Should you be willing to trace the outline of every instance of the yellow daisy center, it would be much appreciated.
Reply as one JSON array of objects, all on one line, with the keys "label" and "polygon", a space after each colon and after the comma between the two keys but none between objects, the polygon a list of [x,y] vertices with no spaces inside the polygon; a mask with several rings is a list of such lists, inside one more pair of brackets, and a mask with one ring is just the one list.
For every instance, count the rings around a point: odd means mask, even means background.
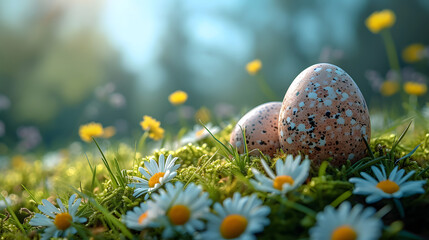
[{"label": "yellow daisy center", "polygon": [[347,225],[343,225],[338,227],[333,231],[333,232],[331,236],[331,240],[356,240],[357,238],[357,234],[355,230],[349,226]]},{"label": "yellow daisy center", "polygon": [[392,194],[398,191],[399,189],[399,188],[398,184],[392,181],[388,180],[383,180],[385,181],[381,181],[375,186],[378,188],[385,192],[385,193]]},{"label": "yellow daisy center", "polygon": [[292,177],[285,175],[280,175],[282,176],[278,176],[274,179],[273,186],[274,188],[281,191],[283,187],[283,184],[288,183],[291,185],[295,182],[294,181]]},{"label": "yellow daisy center", "polygon": [[142,214],[140,216],[138,220],[138,223],[141,224],[142,224],[145,219],[146,219],[148,215],[148,211],[147,211]]},{"label": "yellow daisy center", "polygon": [[231,239],[239,237],[246,229],[248,223],[246,218],[240,215],[236,214],[231,214],[224,218],[221,224],[220,228],[220,232],[223,238],[227,239]]},{"label": "yellow daisy center", "polygon": [[71,226],[72,218],[72,217],[69,213],[65,212],[66,213],[60,213],[55,216],[54,223],[57,228],[57,229],[61,230],[65,230]]},{"label": "yellow daisy center", "polygon": [[149,179],[149,187],[152,188],[158,183],[159,183],[159,179],[165,175],[165,173],[164,172],[160,172],[155,174]]},{"label": "yellow daisy center", "polygon": [[202,129],[198,131],[195,133],[196,138],[197,137],[200,137],[204,135],[206,129]]},{"label": "yellow daisy center", "polygon": [[182,225],[188,222],[191,213],[188,207],[184,205],[173,205],[168,212],[168,216],[172,224],[173,223],[175,225]]}]

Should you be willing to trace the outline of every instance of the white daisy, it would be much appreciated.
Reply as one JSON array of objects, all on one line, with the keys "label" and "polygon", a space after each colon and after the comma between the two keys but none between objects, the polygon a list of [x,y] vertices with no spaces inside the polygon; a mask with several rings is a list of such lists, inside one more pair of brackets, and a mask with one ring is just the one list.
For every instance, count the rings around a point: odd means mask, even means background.
[{"label": "white daisy", "polygon": [[301,163],[301,156],[297,156],[294,160],[292,155],[288,155],[283,163],[283,159],[278,159],[276,163],[276,173],[275,175],[266,162],[262,158],[261,161],[262,165],[269,177],[269,178],[262,174],[256,169],[252,168],[252,171],[256,179],[257,180],[251,179],[250,181],[255,188],[261,191],[274,193],[275,194],[284,194],[298,187],[303,184],[309,174],[310,162],[306,157]]},{"label": "white daisy", "polygon": [[[195,125],[193,128],[193,130],[184,135],[180,141],[183,144],[189,143],[193,143],[201,140],[206,138],[210,136],[210,134],[203,126],[199,125]],[[221,130],[219,127],[215,126],[212,125],[214,124],[208,123],[206,126],[212,134],[216,134],[217,133]]]},{"label": "white daisy", "polygon": [[133,196],[138,197],[146,193],[145,200],[149,199],[148,198],[150,193],[154,192],[164,184],[168,182],[172,179],[177,175],[176,170],[181,166],[178,164],[174,164],[178,157],[173,158],[170,154],[167,159],[167,161],[162,153],[159,157],[158,164],[154,159],[150,159],[150,162],[145,162],[144,166],[148,171],[141,167],[139,167],[139,172],[146,178],[144,179],[133,176],[132,179],[137,180],[137,183],[131,183],[127,185],[135,188]]},{"label": "white daisy", "polygon": [[202,188],[192,183],[187,186],[184,190],[182,182],[178,182],[174,185],[169,182],[164,189],[159,190],[159,194],[154,194],[152,201],[148,202],[149,209],[158,209],[162,215],[157,219],[161,226],[165,227],[163,234],[163,238],[169,238],[174,237],[176,233],[186,233],[193,235],[198,230],[202,230],[204,227],[204,223],[201,219],[209,213],[209,207],[211,203],[207,192],[202,192]]},{"label": "white daisy", "polygon": [[231,197],[223,201],[223,206],[219,203],[215,203],[214,210],[217,214],[208,214],[206,218],[208,219],[207,230],[200,235],[200,238],[206,240],[213,239],[217,240],[224,239],[235,239],[246,240],[257,239],[253,234],[263,231],[264,227],[269,224],[269,220],[267,216],[270,212],[270,208],[262,205],[262,201],[254,195],[243,197],[238,193],[236,192],[231,200]]},{"label": "white daisy", "polygon": [[138,206],[134,207],[132,211],[128,211],[124,217],[123,216],[123,221],[126,225],[128,228],[140,231],[147,227],[156,227],[159,225],[152,220],[157,216],[157,211],[154,209],[149,209],[147,204],[146,203],[142,203]]},{"label": "white daisy", "polygon": [[409,172],[408,174],[404,176],[405,171],[404,169],[398,170],[398,165],[393,169],[388,178],[386,174],[385,168],[382,164],[379,168],[372,166],[371,168],[376,177],[376,179],[372,177],[368,174],[364,172],[361,172],[361,176],[364,178],[351,178],[349,181],[355,184],[354,194],[367,195],[366,202],[371,203],[377,202],[383,198],[399,198],[408,196],[413,195],[419,193],[424,193],[423,185],[427,182],[425,180],[415,181],[407,181],[415,172],[414,170]]},{"label": "white daisy", "polygon": [[310,229],[310,239],[315,240],[327,240],[325,239],[338,240],[348,239],[353,240],[377,240],[381,235],[382,221],[378,218],[374,217],[375,209],[371,207],[364,209],[362,205],[358,204],[351,208],[351,204],[349,202],[343,202],[336,211],[332,206],[327,206],[323,212],[318,213],[316,218],[317,220],[316,225]]},{"label": "white daisy", "polygon": [[78,231],[72,225],[72,223],[83,223],[87,221],[87,219],[83,217],[80,217],[76,214],[81,201],[80,197],[75,201],[77,195],[73,194],[70,198],[68,202],[68,209],[64,206],[60,199],[57,199],[58,206],[61,208],[57,208],[51,203],[45,199],[42,200],[43,205],[39,205],[38,207],[41,212],[45,214],[36,213],[34,218],[31,219],[29,223],[33,226],[45,226],[47,227],[42,235],[42,240],[51,238],[66,237],[74,234]]}]

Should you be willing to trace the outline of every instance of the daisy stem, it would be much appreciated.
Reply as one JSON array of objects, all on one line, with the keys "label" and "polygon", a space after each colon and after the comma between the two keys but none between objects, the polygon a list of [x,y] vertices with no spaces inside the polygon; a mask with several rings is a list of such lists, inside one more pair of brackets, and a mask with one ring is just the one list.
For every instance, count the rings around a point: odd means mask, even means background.
[{"label": "daisy stem", "polygon": [[388,213],[390,212],[392,208],[391,205],[386,205],[383,207],[374,214],[374,217],[382,219],[381,218],[383,217]]},{"label": "daisy stem", "polygon": [[[390,67],[390,68],[397,72],[399,80],[399,82],[402,82],[402,77],[401,72],[398,55],[396,49],[394,41],[391,33],[389,29],[384,29],[381,33],[384,43]],[[402,102],[406,102],[406,98],[402,90],[401,92],[401,96]]]},{"label": "daisy stem", "polygon": [[318,176],[321,177],[325,175],[327,167],[328,167],[329,163],[328,161],[323,161],[319,168]]},{"label": "daisy stem", "polygon": [[182,105],[177,107],[177,113],[180,124],[182,128],[186,128],[187,126],[187,124],[185,118],[185,113],[183,108]]},{"label": "daisy stem", "polygon": [[395,198],[393,198],[393,201],[399,213],[401,218],[404,218],[405,216],[404,208],[403,208],[402,204],[399,199]]},{"label": "daisy stem", "polygon": [[[409,98],[409,116],[413,116],[417,110],[418,100],[416,95],[411,95],[410,93]],[[412,128],[409,130],[414,131],[414,124],[412,124],[410,128]]]},{"label": "daisy stem", "polygon": [[390,31],[387,29],[386,29],[381,32],[385,46],[389,62],[390,68],[396,71],[397,71],[400,80],[401,82],[402,77],[400,74],[400,67],[398,58],[394,42],[393,38]]},{"label": "daisy stem", "polygon": [[294,209],[303,213],[313,218],[316,218],[316,212],[309,208],[305,206],[295,202],[290,201],[286,198],[284,198],[281,196],[279,196],[278,199],[280,203],[284,205]]},{"label": "daisy stem", "polygon": [[142,152],[142,153],[146,151],[145,147],[146,143],[145,145],[147,139],[149,135],[149,131],[145,131],[143,135],[141,137],[138,143],[138,151]]},{"label": "daisy stem", "polygon": [[415,95],[410,95],[409,98],[410,112],[413,111],[415,111],[417,108],[417,96]]},{"label": "daisy stem", "polygon": [[347,191],[342,194],[329,205],[333,206],[335,208],[348,198],[351,196],[352,196],[352,191],[348,190],[350,191]]},{"label": "daisy stem", "polygon": [[259,74],[256,75],[256,76],[258,84],[260,89],[264,94],[270,101],[277,101],[278,99],[277,95],[275,93],[270,87],[263,76]]}]

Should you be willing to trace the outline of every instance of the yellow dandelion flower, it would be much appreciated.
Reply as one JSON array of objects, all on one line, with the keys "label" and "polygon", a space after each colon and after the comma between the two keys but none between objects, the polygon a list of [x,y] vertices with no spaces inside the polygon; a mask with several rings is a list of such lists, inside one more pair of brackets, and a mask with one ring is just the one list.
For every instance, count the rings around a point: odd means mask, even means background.
[{"label": "yellow dandelion flower", "polygon": [[411,95],[420,96],[426,93],[427,91],[427,85],[423,83],[413,82],[406,82],[404,85],[404,90],[407,94]]},{"label": "yellow dandelion flower", "polygon": [[145,131],[150,131],[152,129],[160,127],[160,122],[153,118],[149,116],[145,115],[143,118],[143,121],[140,122],[140,124]]},{"label": "yellow dandelion flower", "polygon": [[164,129],[160,127],[160,122],[153,118],[149,116],[145,115],[143,118],[143,121],[140,122],[140,124],[145,131],[149,131],[149,137],[153,139],[154,140],[159,140],[163,138],[164,136]]},{"label": "yellow dandelion flower", "polygon": [[252,61],[247,64],[246,67],[247,72],[251,75],[254,75],[258,73],[262,67],[262,62],[258,59],[256,59]]},{"label": "yellow dandelion flower", "polygon": [[24,157],[21,155],[16,155],[12,157],[11,162],[12,165],[14,169],[20,169],[24,167],[25,167],[26,163]]},{"label": "yellow dandelion flower", "polygon": [[411,44],[403,50],[402,55],[403,58],[405,62],[411,63],[416,62],[422,59],[423,58],[423,54],[425,47],[423,44]]},{"label": "yellow dandelion flower", "polygon": [[380,88],[380,91],[383,96],[391,96],[398,92],[400,87],[399,83],[396,81],[388,80],[383,82]]},{"label": "yellow dandelion flower", "polygon": [[205,124],[209,122],[210,122],[211,118],[211,114],[209,109],[205,107],[202,107],[196,112],[194,117],[196,122],[199,123],[200,121]]},{"label": "yellow dandelion flower", "polygon": [[164,129],[160,127],[158,128],[152,129],[149,133],[149,137],[156,141],[163,139],[164,135]]},{"label": "yellow dandelion flower", "polygon": [[83,141],[88,142],[92,141],[92,138],[100,137],[102,136],[104,131],[102,125],[99,123],[92,122],[84,125],[81,125],[79,129],[79,134],[81,138]]},{"label": "yellow dandelion flower", "polygon": [[367,18],[365,23],[367,27],[371,32],[376,34],[380,32],[381,30],[392,27],[395,23],[396,17],[393,11],[387,9],[381,11],[372,13],[368,18]]},{"label": "yellow dandelion flower", "polygon": [[171,104],[176,105],[180,105],[186,102],[186,101],[188,97],[187,93],[183,91],[179,90],[178,90],[169,95],[169,100]]},{"label": "yellow dandelion flower", "polygon": [[116,133],[116,128],[114,126],[110,126],[105,128],[104,129],[102,137],[104,138],[108,138],[106,139],[113,137]]}]

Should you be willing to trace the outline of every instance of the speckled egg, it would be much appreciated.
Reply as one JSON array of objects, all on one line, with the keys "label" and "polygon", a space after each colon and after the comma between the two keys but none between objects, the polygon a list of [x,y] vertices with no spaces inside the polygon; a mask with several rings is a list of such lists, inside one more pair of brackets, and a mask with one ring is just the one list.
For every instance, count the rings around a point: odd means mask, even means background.
[{"label": "speckled egg", "polygon": [[288,154],[300,154],[308,155],[314,162],[319,163],[324,159],[332,158],[331,163],[336,166],[342,165],[348,159],[354,162],[365,156],[366,146],[363,137],[369,142],[371,129],[368,109],[364,97],[353,79],[342,69],[332,64],[320,63],[309,67],[300,73],[291,84],[284,98],[279,117],[279,136],[281,148]]},{"label": "speckled egg", "polygon": [[276,150],[280,148],[278,134],[278,120],[280,109],[283,103],[279,102],[270,102],[257,106],[243,116],[236,125],[231,134],[230,141],[231,144],[238,149],[239,153],[244,153],[244,143],[240,126],[245,131],[246,141],[250,154],[255,156],[259,155],[258,149],[263,153],[267,155],[273,156]]}]

